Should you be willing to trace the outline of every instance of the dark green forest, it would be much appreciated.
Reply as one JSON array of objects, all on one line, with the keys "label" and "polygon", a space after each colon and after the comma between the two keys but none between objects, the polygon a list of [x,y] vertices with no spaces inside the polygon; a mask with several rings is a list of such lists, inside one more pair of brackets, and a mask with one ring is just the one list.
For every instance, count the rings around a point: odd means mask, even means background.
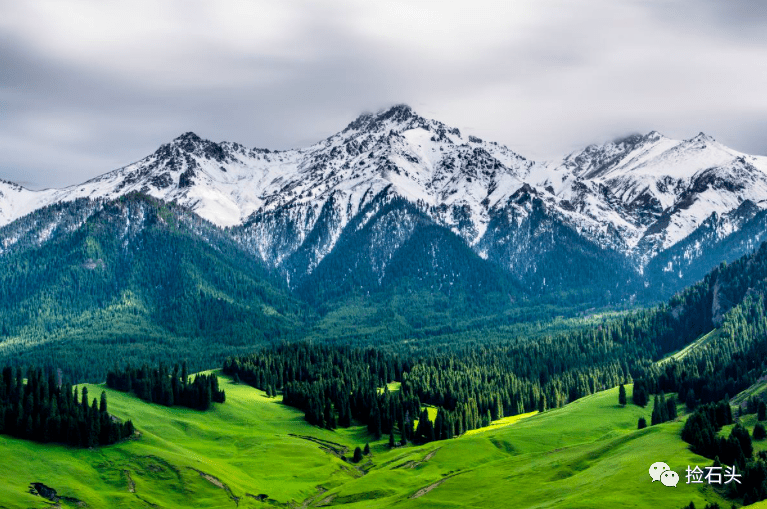
[{"label": "dark green forest", "polygon": [[[186,210],[140,195],[131,195],[115,201],[92,205],[98,210],[73,232],[57,235],[40,247],[13,251],[4,256],[0,265],[0,361],[13,366],[34,366],[63,371],[74,380],[101,382],[114,363],[155,364],[161,360],[174,364],[186,360],[195,371],[219,364],[226,356],[297,333],[309,310],[297,300],[256,260],[244,253],[220,230]],[[53,206],[35,213],[34,220],[43,223],[47,216],[67,213]],[[108,347],[110,356],[92,355]]]},{"label": "dark green forest", "polygon": [[83,388],[81,396],[69,383],[59,381],[53,372],[45,372],[39,369],[31,369],[26,372],[26,381],[21,370],[4,367],[0,384],[0,433],[20,438],[42,442],[55,442],[77,447],[89,447],[112,444],[132,436],[134,431],[132,421],[121,422],[108,413],[106,393],[102,392],[99,401],[95,398],[90,402],[87,388]]},{"label": "dark green forest", "polygon": [[[424,220],[417,224],[409,241],[388,264],[387,275],[378,287],[376,273],[350,269],[373,255],[357,248],[365,243],[353,235],[372,235],[369,226],[338,241],[349,249],[335,250],[299,288],[289,289],[280,274],[272,272],[235,242],[230,232],[219,229],[184,208],[135,193],[113,201],[83,199],[43,208],[0,229],[0,236],[17,239],[0,253],[0,361],[13,366],[38,366],[62,370],[74,380],[100,382],[114,363],[134,365],[187,362],[194,371],[220,364],[228,355],[249,353],[260,346],[309,337],[328,342],[342,341],[361,346],[417,339],[423,345],[457,341],[468,342],[538,336],[544,328],[571,328],[551,317],[576,317],[594,307],[592,303],[575,300],[565,291],[532,299],[499,270],[473,253],[457,236]],[[108,363],[91,353],[108,347],[111,355]],[[381,213],[390,212],[403,204],[393,201]],[[436,246],[436,257],[429,254],[430,245]]]},{"label": "dark green forest", "polygon": [[214,374],[198,374],[190,381],[186,362],[180,370],[177,363],[171,372],[162,362],[158,368],[150,368],[145,365],[139,368],[132,368],[128,366],[124,369],[110,370],[107,374],[106,383],[107,387],[124,392],[132,392],[142,400],[167,406],[177,405],[204,411],[211,407],[212,403],[225,403],[225,391],[219,389],[218,377]]},{"label": "dark green forest", "polygon": [[[634,401],[644,407],[649,394],[678,393],[691,409],[738,393],[756,381],[767,369],[767,323],[762,292],[767,281],[767,244],[756,252],[729,265],[723,264],[696,285],[674,296],[669,302],[655,308],[638,311],[594,325],[528,341],[463,345],[459,343],[414,348],[408,343],[392,343],[380,348],[353,348],[338,345],[302,343],[284,344],[249,355],[231,358],[224,363],[224,371],[271,394],[283,391],[285,403],[303,409],[309,422],[326,427],[349,426],[354,418],[366,424],[377,435],[399,432],[404,440],[425,441],[450,437],[484,425],[499,417],[561,406],[589,394],[633,380],[637,386]],[[717,339],[679,359],[670,358],[661,363],[655,362],[680,349],[717,327]],[[650,422],[656,424],[675,418],[675,398],[661,396]],[[420,420],[421,406],[428,404],[439,408],[436,422],[426,424],[426,431],[412,430],[408,423]],[[382,389],[391,381],[401,382],[401,390],[394,394]]]}]

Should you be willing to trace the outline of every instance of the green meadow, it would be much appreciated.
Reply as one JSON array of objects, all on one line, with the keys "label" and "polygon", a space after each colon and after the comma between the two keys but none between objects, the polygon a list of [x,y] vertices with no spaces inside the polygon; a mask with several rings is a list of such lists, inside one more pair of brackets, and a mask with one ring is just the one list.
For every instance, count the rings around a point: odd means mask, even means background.
[{"label": "green meadow", "polygon": [[[4,468],[0,485],[0,508],[48,508],[54,503],[30,493],[30,483],[42,483],[58,492],[60,507],[159,507],[236,508],[345,506],[350,508],[403,507],[547,508],[680,508],[692,501],[699,507],[714,501],[730,508],[708,485],[685,485],[686,465],[706,466],[711,461],[691,453],[679,437],[683,420],[637,430],[637,420],[642,415],[649,421],[652,407],[618,406],[618,388],[591,395],[559,409],[501,420],[484,429],[451,440],[389,449],[387,436],[374,443],[363,426],[329,431],[307,425],[301,413],[250,387],[236,384],[221,376],[228,400],[206,412],[148,404],[129,395],[106,389],[110,412],[121,418],[132,418],[140,436],[117,445],[90,450],[32,443],[0,435],[0,456]],[[674,488],[651,482],[648,472],[649,465],[662,460],[680,475],[680,484]],[[355,447],[370,442],[372,452],[357,465],[344,461],[341,456],[351,457]],[[104,386],[88,384],[89,394],[98,397]]]}]

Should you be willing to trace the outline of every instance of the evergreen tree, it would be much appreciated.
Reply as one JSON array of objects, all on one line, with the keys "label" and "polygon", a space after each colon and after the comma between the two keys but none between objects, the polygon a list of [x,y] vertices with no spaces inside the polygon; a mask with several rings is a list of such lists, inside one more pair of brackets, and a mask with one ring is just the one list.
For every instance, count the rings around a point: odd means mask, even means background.
[{"label": "evergreen tree", "polygon": [[181,381],[176,378],[178,372],[175,368],[172,374],[163,363],[156,369],[151,369],[145,365],[137,369],[127,366],[124,371],[116,370],[110,371],[107,376],[107,386],[111,388],[125,392],[133,392],[140,398],[146,401],[167,406],[179,405],[200,410],[207,410],[212,403],[225,403],[225,392],[219,389],[218,379],[215,374],[208,375],[200,374],[196,375],[193,381],[189,383],[188,376],[184,378],[186,367],[184,362]]},{"label": "evergreen tree", "polygon": [[355,448],[353,457],[352,461],[355,463],[359,463],[363,458],[363,453],[359,446]]},{"label": "evergreen tree", "polygon": [[619,404],[623,406],[625,406],[627,402],[627,398],[626,391],[624,384],[621,384],[619,390]]},{"label": "evergreen tree", "polygon": [[660,410],[660,400],[658,395],[655,395],[654,399],[653,408],[651,416],[651,425],[656,425],[662,423],[662,416]]},{"label": "evergreen tree", "polygon": [[764,425],[760,422],[757,422],[757,423],[754,428],[753,433],[752,435],[754,440],[762,440],[767,436]]},{"label": "evergreen tree", "polygon": [[648,402],[648,396],[646,387],[644,379],[635,379],[634,384],[632,396],[632,400],[635,405],[642,407],[646,406]]},{"label": "evergreen tree", "polygon": [[645,418],[644,417],[640,417],[638,421],[638,429],[643,429],[647,427],[647,423]]},{"label": "evergreen tree", "polygon": [[677,412],[676,398],[672,394],[666,402],[666,409],[667,407],[666,414],[667,420],[672,420],[676,419],[678,415]]},{"label": "evergreen tree", "polygon": [[688,411],[692,411],[695,410],[697,403],[695,396],[694,389],[690,388],[687,393],[685,401],[686,407]]},{"label": "evergreen tree", "polygon": [[27,371],[26,384],[20,370],[13,377],[10,368],[5,368],[0,379],[0,432],[20,438],[43,442],[53,442],[64,443],[77,447],[92,447],[111,444],[130,436],[124,432],[123,425],[115,420],[107,412],[106,398],[102,392],[101,405],[95,397],[89,405],[87,388],[82,389],[82,399],[78,394],[78,390],[67,383],[58,384],[52,372],[46,373],[39,369],[31,368]]}]

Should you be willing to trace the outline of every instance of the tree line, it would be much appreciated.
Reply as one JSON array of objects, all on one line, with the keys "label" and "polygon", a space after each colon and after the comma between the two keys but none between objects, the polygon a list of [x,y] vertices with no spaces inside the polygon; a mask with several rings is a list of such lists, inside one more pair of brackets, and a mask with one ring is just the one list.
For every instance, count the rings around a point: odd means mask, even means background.
[{"label": "tree line", "polygon": [[124,392],[132,392],[142,400],[167,406],[177,405],[200,410],[206,410],[214,403],[225,403],[225,391],[219,389],[218,378],[215,374],[198,374],[190,381],[186,362],[179,371],[179,364],[175,365],[172,372],[161,362],[158,368],[149,368],[146,364],[138,368],[133,368],[129,365],[123,370],[115,369],[108,372],[106,381],[107,387]]},{"label": "tree line", "polygon": [[52,442],[65,444],[76,447],[92,447],[112,444],[133,435],[134,427],[130,420],[123,422],[108,413],[106,393],[102,392],[99,401],[95,398],[90,403],[87,387],[83,387],[81,395],[71,384],[59,382],[53,372],[39,369],[28,369],[25,383],[22,370],[4,367],[0,381],[0,432],[11,436],[45,443]]},{"label": "tree line", "polygon": [[[270,394],[283,393],[283,403],[303,410],[309,423],[328,428],[351,426],[354,420],[365,424],[374,435],[397,435],[397,442],[415,441],[420,443],[449,438],[483,426],[502,417],[561,405],[570,398],[592,393],[621,380],[623,373],[618,363],[582,374],[569,372],[559,380],[548,380],[542,391],[538,380],[534,382],[517,377],[508,366],[512,358],[505,347],[478,353],[474,350],[426,357],[410,358],[372,348],[365,349],[301,342],[284,344],[249,355],[226,359],[223,372]],[[400,382],[399,391],[389,391],[387,382]],[[428,404],[436,408],[436,415],[432,420],[425,408]]]},{"label": "tree line", "polygon": [[[0,365],[61,369],[70,381],[101,383],[114,364],[156,364],[158,358],[175,363],[187,359],[195,371],[218,365],[229,355],[249,352],[253,346],[286,337],[302,325],[307,309],[256,258],[245,253],[226,233],[183,207],[162,202],[145,195],[133,194],[108,202],[81,201],[40,210],[0,230],[0,238],[19,238],[9,249],[0,248]],[[109,350],[110,356],[92,356],[93,351]],[[51,237],[41,245],[38,238],[49,233]]]}]

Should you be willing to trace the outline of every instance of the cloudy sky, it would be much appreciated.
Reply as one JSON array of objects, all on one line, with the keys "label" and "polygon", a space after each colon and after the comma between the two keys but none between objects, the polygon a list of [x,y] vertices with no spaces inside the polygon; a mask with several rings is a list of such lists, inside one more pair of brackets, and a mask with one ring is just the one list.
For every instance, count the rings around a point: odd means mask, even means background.
[{"label": "cloudy sky", "polygon": [[654,129],[674,138],[689,138],[702,131],[739,150],[767,155],[767,3],[762,0],[516,0],[512,1],[228,0],[0,0],[0,177],[36,188],[73,184],[144,157],[179,134],[191,130],[208,139],[276,149],[304,146],[337,132],[362,112],[378,110],[396,103],[408,103],[422,116],[434,118],[486,139],[497,141],[532,159],[550,159],[591,143]]}]

